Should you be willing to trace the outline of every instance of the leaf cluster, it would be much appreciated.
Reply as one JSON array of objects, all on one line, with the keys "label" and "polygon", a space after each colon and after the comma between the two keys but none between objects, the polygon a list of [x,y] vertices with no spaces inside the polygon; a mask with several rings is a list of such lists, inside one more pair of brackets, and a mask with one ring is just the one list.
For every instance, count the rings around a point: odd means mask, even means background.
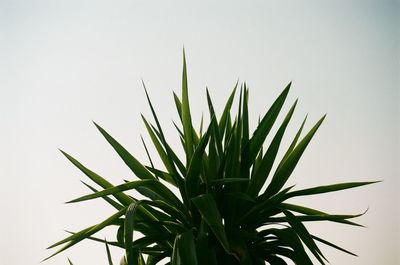
[{"label": "leaf cluster", "polygon": [[[247,85],[235,86],[226,103],[221,115],[217,115],[208,89],[207,96],[210,123],[203,129],[203,119],[199,131],[194,128],[189,103],[186,61],[184,56],[182,79],[182,93],[180,98],[174,92],[174,99],[181,123],[176,128],[186,156],[182,160],[167,141],[153,105],[145,87],[146,96],[153,116],[154,123],[142,116],[145,127],[164,167],[156,168],[149,154],[149,165],[141,163],[104,129],[95,123],[96,127],[137,178],[115,186],[62,150],[62,153],[98,187],[84,183],[92,192],[69,202],[73,203],[100,198],[115,208],[115,213],[101,222],[74,233],[48,248],[60,247],[51,257],[87,239],[105,243],[109,262],[112,264],[109,246],[121,248],[126,251],[121,263],[130,265],[139,264],[154,265],[167,258],[170,265],[225,264],[251,265],[272,264],[287,264],[288,259],[297,264],[307,265],[312,264],[310,254],[323,265],[327,261],[316,243],[330,246],[351,255],[355,254],[309,232],[304,222],[328,221],[356,226],[361,226],[350,220],[361,215],[333,214],[287,202],[290,198],[326,193],[363,186],[374,182],[357,182],[343,183],[298,190],[285,185],[310,142],[325,118],[321,117],[307,132],[303,133],[307,117],[303,121],[288,147],[284,151],[284,156],[278,160],[278,152],[284,135],[297,105],[297,99],[292,105],[274,134],[270,135],[285,102],[291,86],[290,82],[260,120],[258,126],[250,136]],[[109,242],[94,236],[98,231],[113,225],[117,231],[115,240]],[[238,112],[232,117],[232,107],[237,89],[239,91]],[[147,199],[138,199],[128,193],[134,189]],[[175,186],[180,194],[173,193],[167,185]],[[263,149],[267,136],[271,138],[269,145]],[[148,155],[148,150],[142,137]]]}]

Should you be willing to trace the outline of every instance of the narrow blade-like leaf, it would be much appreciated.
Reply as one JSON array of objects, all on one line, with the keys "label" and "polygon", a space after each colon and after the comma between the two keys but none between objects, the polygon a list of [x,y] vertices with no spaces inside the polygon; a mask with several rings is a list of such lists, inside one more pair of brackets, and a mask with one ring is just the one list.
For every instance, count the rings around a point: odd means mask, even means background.
[{"label": "narrow blade-like leaf", "polygon": [[94,123],[95,125],[101,133],[111,145],[119,155],[125,163],[139,179],[152,179],[156,178],[135,158],[121,145],[111,136],[101,127],[98,124]]},{"label": "narrow blade-like leaf", "polygon": [[[54,253],[50,256],[43,260],[46,260],[54,256],[71,247],[81,241],[87,238],[88,238],[95,233],[112,224],[120,217],[125,213],[126,209],[126,207],[125,207],[119,211],[108,218],[102,222],[96,225],[83,230],[69,237],[68,243]],[[55,246],[56,244],[52,245]]]},{"label": "narrow blade-like leaf", "polygon": [[330,242],[316,236],[312,235],[311,235],[313,239],[334,248],[351,255],[357,257],[358,255],[338,246]]},{"label": "narrow blade-like leaf", "polygon": [[182,207],[182,203],[170,190],[157,180],[141,180],[129,182],[107,189],[94,193],[86,195],[76,199],[69,201],[69,203],[77,202],[96,198],[101,197],[112,194],[113,195],[127,190],[136,189],[139,187],[146,187],[150,189],[162,198],[167,202],[177,207]]},{"label": "narrow blade-like leaf", "polygon": [[199,177],[201,169],[201,164],[203,160],[203,155],[206,147],[208,143],[211,131],[211,123],[206,132],[202,138],[194,153],[189,165],[186,178],[185,180],[186,193],[189,198],[189,199],[197,195],[198,189],[198,188],[200,181]]},{"label": "narrow blade-like leaf", "polygon": [[324,115],[301,141],[294,149],[287,158],[282,164],[276,171],[269,186],[267,188],[263,196],[269,197],[279,191],[284,185],[296,166],[306,148],[325,118],[326,115]]},{"label": "narrow blade-like leaf", "polygon": [[301,239],[310,250],[313,254],[318,260],[321,264],[325,264],[322,259],[321,257],[325,257],[322,254],[322,253],[305,227],[291,212],[284,210],[283,211],[283,212],[287,218],[289,223],[293,229],[294,229]]},{"label": "narrow blade-like leaf", "polygon": [[192,123],[189,104],[188,91],[188,86],[187,73],[186,64],[185,51],[183,54],[183,61],[182,84],[182,120],[184,132],[185,140],[185,148],[187,160],[187,166],[189,165],[191,158],[193,154],[193,134]]},{"label": "narrow blade-like leaf", "polygon": [[248,190],[248,194],[253,197],[257,196],[259,192],[263,186],[271,170],[277,154],[279,149],[280,144],[288,124],[292,116],[296,106],[297,99],[291,108],[288,113],[274,137],[263,158],[254,176],[251,180]]},{"label": "narrow blade-like leaf", "polygon": [[133,203],[129,205],[129,206],[126,210],[125,216],[124,231],[124,237],[126,256],[128,264],[129,265],[136,265],[137,263],[138,254],[137,250],[132,248],[133,240],[133,235],[135,228],[135,215],[139,205],[143,202],[141,201],[137,201]]},{"label": "narrow blade-like leaf", "polygon": [[342,190],[349,189],[366,185],[368,185],[380,182],[381,181],[372,181],[368,182],[352,182],[335,184],[331,185],[321,186],[305,189],[295,191],[291,192],[286,195],[286,198],[289,198],[299,196],[303,196],[314,195],[324,193],[334,192]]},{"label": "narrow blade-like leaf", "polygon": [[293,150],[296,145],[299,138],[303,129],[308,116],[309,115],[306,115],[300,127],[291,143],[288,149],[282,159],[280,163],[277,168],[279,168],[281,165],[283,163]]},{"label": "narrow blade-like leaf", "polygon": [[198,263],[197,259],[195,243],[193,234],[191,230],[189,230],[183,233],[182,233],[178,239],[179,250],[180,260],[182,261],[182,265],[183,264],[197,265]]},{"label": "narrow blade-like leaf", "polygon": [[105,240],[105,244],[106,248],[107,257],[109,265],[113,265],[111,253],[109,247],[107,240]]},{"label": "narrow blade-like leaf", "polygon": [[277,118],[280,111],[284,103],[290,88],[291,83],[289,83],[264,116],[261,121],[248,143],[244,148],[242,155],[242,159],[243,163],[242,164],[245,170],[251,166],[257,155],[268,134]]},{"label": "narrow blade-like leaf", "polygon": [[221,216],[216,203],[212,196],[209,194],[204,194],[196,197],[192,199],[193,202],[199,211],[204,220],[208,225],[220,243],[227,253],[230,253],[230,249],[228,240],[225,231]]},{"label": "narrow blade-like leaf", "polygon": [[[74,158],[65,152],[61,150],[60,150],[67,158],[69,160],[79,169],[87,176],[93,181],[100,186],[105,189],[114,187],[112,184],[105,179],[89,169],[84,166],[78,161]],[[130,197],[122,193],[118,194],[115,194],[114,197],[122,204],[127,206],[128,205],[133,201]]]},{"label": "narrow blade-like leaf", "polygon": [[[107,197],[103,197],[103,199],[109,203],[111,205],[118,210],[122,209],[123,207],[124,206],[115,201],[111,198],[106,196]],[[98,190],[83,181],[80,181],[91,190],[94,192],[98,192]]]},{"label": "narrow blade-like leaf", "polygon": [[173,169],[171,164],[172,162],[171,158],[169,158],[166,152],[161,144],[158,140],[155,134],[147,121],[143,115],[142,114],[142,119],[144,123],[150,137],[160,157],[168,172],[168,173],[173,174],[175,173]]},{"label": "narrow blade-like leaf", "polygon": [[230,127],[226,125],[229,124],[228,120],[230,116],[230,110],[232,106],[234,98],[238,84],[238,81],[237,81],[232,92],[231,93],[226,103],[222,114],[220,119],[218,123],[219,125],[219,133],[221,136],[223,135],[226,128],[229,130],[231,129],[227,127]]}]

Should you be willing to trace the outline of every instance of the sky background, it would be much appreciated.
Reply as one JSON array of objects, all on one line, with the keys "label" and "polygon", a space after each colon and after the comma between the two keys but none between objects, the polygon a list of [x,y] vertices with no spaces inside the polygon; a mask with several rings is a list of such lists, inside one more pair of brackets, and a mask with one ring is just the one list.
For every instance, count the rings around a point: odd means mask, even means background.
[{"label": "sky background", "polygon": [[[360,255],[356,258],[323,246],[330,264],[396,265],[400,263],[399,135],[400,131],[399,99],[400,81],[400,6],[398,1],[146,1],[14,1],[0,0],[0,181],[0,261],[4,265],[36,264],[52,253],[44,248],[66,236],[64,229],[76,231],[105,219],[114,211],[100,200],[68,206],[62,203],[88,192],[79,181],[86,178],[60,154],[57,148],[64,149],[90,168],[118,184],[125,178],[133,179],[132,174],[93,126],[92,120],[99,123],[141,160],[148,163],[139,136],[146,133],[139,114],[150,116],[141,83],[143,77],[172,145],[180,148],[171,120],[177,120],[171,90],[180,93],[182,49],[185,45],[188,64],[190,99],[195,122],[199,121],[202,111],[206,112],[205,87],[209,88],[219,113],[236,80],[246,81],[250,89],[250,112],[253,129],[259,115],[264,113],[288,82],[294,81],[284,112],[297,97],[299,102],[283,145],[287,144],[308,112],[308,129],[324,114],[328,113],[327,118],[303,156],[289,183],[300,188],[347,181],[384,180],[381,184],[296,201],[330,212],[357,213],[370,210],[357,220],[369,228],[362,229],[327,222],[308,226],[311,231]],[[77,264],[107,264],[104,246],[93,242],[84,242],[42,264],[67,264],[67,256]],[[111,239],[112,231],[98,234]],[[121,251],[113,251],[116,263]]]}]

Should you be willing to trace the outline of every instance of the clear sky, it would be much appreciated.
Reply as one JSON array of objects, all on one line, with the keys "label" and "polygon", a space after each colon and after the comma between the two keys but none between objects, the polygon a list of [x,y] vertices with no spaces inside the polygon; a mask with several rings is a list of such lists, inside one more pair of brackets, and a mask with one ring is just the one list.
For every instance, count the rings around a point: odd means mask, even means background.
[{"label": "clear sky", "polygon": [[[94,128],[92,119],[103,126],[141,160],[146,161],[139,136],[146,133],[140,119],[140,113],[149,114],[141,84],[141,77],[145,81],[170,139],[175,146],[179,145],[171,121],[176,118],[171,89],[179,93],[183,44],[187,52],[191,103],[196,122],[206,109],[205,90],[208,86],[219,111],[237,79],[247,82],[250,88],[250,108],[253,124],[290,80],[294,82],[285,111],[296,97],[300,100],[288,135],[293,135],[305,114],[309,112],[309,127],[326,112],[328,116],[294,173],[291,182],[304,187],[347,181],[384,180],[381,184],[300,201],[307,205],[327,211],[342,213],[362,212],[369,207],[367,214],[357,220],[369,228],[361,229],[326,222],[309,227],[312,231],[359,254],[359,259],[323,247],[332,264],[394,265],[400,263],[399,133],[400,17],[399,2],[393,1],[168,1],[127,1],[35,1],[1,0],[0,5],[0,178],[0,261],[6,265],[35,264],[51,253],[46,247],[65,236],[64,229],[75,231],[102,220],[114,211],[100,201],[69,205],[62,203],[89,192],[79,183],[86,178],[57,151],[62,148],[116,184],[133,176]],[[67,255],[77,264],[107,264],[104,246],[91,242],[85,242],[43,264],[67,264]],[[99,235],[109,237],[113,234],[108,231]],[[115,251],[115,261],[122,252]]]}]

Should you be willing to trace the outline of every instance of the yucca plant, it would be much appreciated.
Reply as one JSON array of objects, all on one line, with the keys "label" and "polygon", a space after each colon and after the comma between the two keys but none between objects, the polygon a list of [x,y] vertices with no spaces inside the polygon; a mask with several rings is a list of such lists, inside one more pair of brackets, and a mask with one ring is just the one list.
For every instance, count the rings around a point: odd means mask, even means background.
[{"label": "yucca plant", "polygon": [[[99,188],[83,183],[93,192],[69,202],[80,202],[97,198],[101,198],[114,207],[117,211],[104,221],[81,230],[54,244],[50,248],[61,246],[51,257],[86,239],[105,243],[109,262],[112,263],[109,246],[124,248],[125,254],[121,263],[130,265],[139,264],[152,265],[166,259],[173,265],[213,265],[254,265],[269,264],[278,265],[290,262],[303,265],[313,264],[311,255],[323,265],[326,259],[317,244],[324,244],[349,254],[354,254],[309,232],[304,223],[312,221],[328,221],[357,226],[361,225],[349,220],[361,215],[332,214],[287,202],[291,198],[338,191],[366,185],[374,182],[350,182],[297,190],[292,186],[285,186],[303,153],[326,116],[324,116],[301,138],[306,117],[280,160],[276,161],[283,136],[296,107],[297,99],[293,104],[274,134],[264,153],[264,143],[278,117],[290,89],[290,82],[262,118],[254,132],[250,136],[248,104],[248,89],[245,83],[240,88],[237,114],[232,118],[231,111],[238,83],[229,97],[221,115],[217,116],[208,90],[207,97],[210,120],[203,133],[202,122],[199,131],[193,126],[189,104],[186,64],[184,55],[181,99],[174,92],[174,99],[182,126],[175,125],[186,156],[181,159],[174,148],[169,145],[145,87],[145,92],[155,123],[151,123],[143,116],[143,122],[165,168],[156,168],[142,139],[149,161],[149,165],[142,164],[108,133],[96,123],[97,128],[138,179],[126,181],[116,186],[83,165],[67,153],[61,151],[72,163],[96,184]],[[108,242],[93,235],[108,226],[115,226],[117,231],[115,240]],[[138,199],[127,192],[135,190],[146,198]],[[179,195],[169,189],[170,184],[178,189]]]}]

